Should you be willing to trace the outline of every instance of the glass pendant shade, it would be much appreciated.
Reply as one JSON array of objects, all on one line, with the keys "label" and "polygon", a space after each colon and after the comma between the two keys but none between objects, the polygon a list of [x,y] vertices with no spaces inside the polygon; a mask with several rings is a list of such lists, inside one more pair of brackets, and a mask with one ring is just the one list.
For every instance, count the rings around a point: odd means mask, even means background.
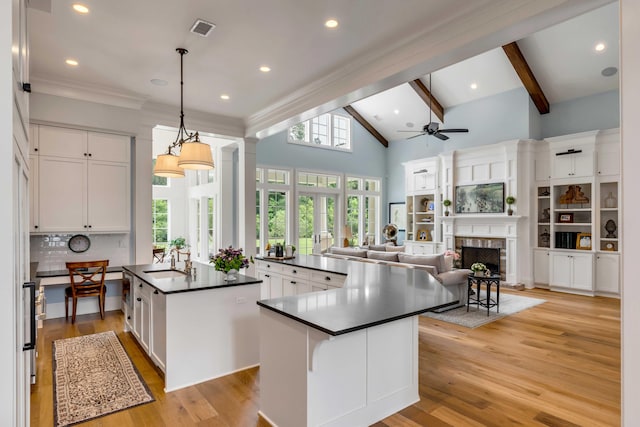
[{"label": "glass pendant shade", "polygon": [[184,169],[178,166],[178,156],[171,154],[161,154],[163,155],[158,155],[156,161],[153,173],[157,176],[163,177],[174,178],[180,178],[185,176]]},{"label": "glass pendant shade", "polygon": [[176,165],[181,168],[198,170],[211,169],[214,167],[211,151],[211,147],[207,144],[200,142],[184,142],[180,149],[180,155]]}]

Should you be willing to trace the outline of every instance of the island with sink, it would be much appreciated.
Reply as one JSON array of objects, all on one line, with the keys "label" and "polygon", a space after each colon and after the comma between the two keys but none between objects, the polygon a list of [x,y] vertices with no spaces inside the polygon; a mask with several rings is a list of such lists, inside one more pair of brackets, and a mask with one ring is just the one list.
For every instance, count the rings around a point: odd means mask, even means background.
[{"label": "island with sink", "polygon": [[168,392],[255,366],[259,364],[259,311],[256,303],[260,298],[260,286],[261,280],[239,274],[236,280],[227,281],[225,273],[215,270],[211,265],[194,262],[190,274],[184,273],[184,263],[178,263],[176,270],[162,264],[123,266],[123,278],[129,281],[130,289],[124,304],[125,322],[125,331],[130,331],[154,363],[164,372],[165,388]]}]

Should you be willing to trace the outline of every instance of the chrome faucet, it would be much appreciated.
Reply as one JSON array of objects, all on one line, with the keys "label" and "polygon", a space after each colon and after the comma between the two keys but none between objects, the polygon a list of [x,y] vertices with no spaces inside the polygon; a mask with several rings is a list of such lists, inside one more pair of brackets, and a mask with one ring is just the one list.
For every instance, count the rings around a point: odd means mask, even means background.
[{"label": "chrome faucet", "polygon": [[176,264],[174,252],[178,254],[182,254],[187,256],[186,260],[185,261],[185,265],[184,272],[188,275],[192,274],[191,273],[192,267],[192,262],[190,258],[190,252],[188,249],[186,252],[182,252],[177,249],[175,247],[170,250],[171,258],[171,269],[176,269]]}]

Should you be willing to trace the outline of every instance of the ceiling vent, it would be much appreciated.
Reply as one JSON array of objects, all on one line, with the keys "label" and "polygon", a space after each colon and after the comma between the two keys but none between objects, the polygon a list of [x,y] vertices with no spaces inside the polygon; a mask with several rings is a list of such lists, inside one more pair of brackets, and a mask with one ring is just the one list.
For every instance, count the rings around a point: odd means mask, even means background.
[{"label": "ceiling vent", "polygon": [[210,33],[215,27],[215,24],[199,19],[195,21],[195,22],[191,28],[190,31],[203,37],[207,37]]}]

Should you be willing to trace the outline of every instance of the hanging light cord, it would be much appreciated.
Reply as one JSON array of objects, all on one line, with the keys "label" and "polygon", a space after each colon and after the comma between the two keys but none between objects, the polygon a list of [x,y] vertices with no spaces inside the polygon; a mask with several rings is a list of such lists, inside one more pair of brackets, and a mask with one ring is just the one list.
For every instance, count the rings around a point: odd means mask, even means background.
[{"label": "hanging light cord", "polygon": [[180,55],[180,125],[177,136],[176,141],[171,144],[168,148],[168,154],[172,154],[172,149],[176,147],[181,147],[183,143],[188,142],[199,142],[199,136],[198,132],[192,133],[190,134],[186,129],[184,123],[183,98],[183,88],[184,84],[183,79],[183,59],[184,55],[188,53],[188,50],[183,48],[177,48],[176,50]]}]

